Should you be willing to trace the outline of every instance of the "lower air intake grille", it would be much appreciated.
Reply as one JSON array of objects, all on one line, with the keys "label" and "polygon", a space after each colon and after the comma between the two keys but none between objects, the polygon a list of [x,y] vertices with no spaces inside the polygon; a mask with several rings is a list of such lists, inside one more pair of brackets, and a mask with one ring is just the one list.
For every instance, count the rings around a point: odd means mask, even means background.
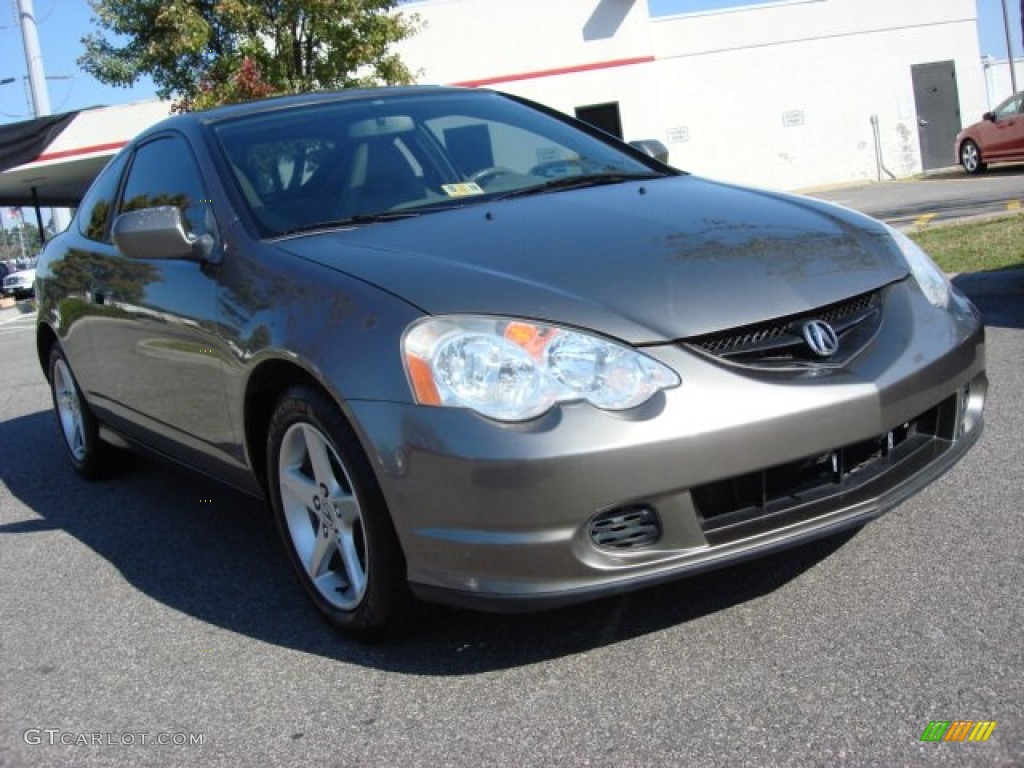
[{"label": "lower air intake grille", "polygon": [[842,494],[849,494],[907,463],[918,461],[926,463],[952,445],[957,425],[958,395],[954,395],[937,406],[879,436],[789,463],[695,487],[691,493],[704,533],[710,544],[718,544],[739,539],[752,533],[799,521],[788,511],[813,508],[814,501]]},{"label": "lower air intake grille", "polygon": [[595,517],[590,523],[590,537],[594,544],[604,549],[626,550],[635,549],[651,545],[660,539],[662,533],[659,517],[651,507],[643,505],[634,505],[610,510]]}]

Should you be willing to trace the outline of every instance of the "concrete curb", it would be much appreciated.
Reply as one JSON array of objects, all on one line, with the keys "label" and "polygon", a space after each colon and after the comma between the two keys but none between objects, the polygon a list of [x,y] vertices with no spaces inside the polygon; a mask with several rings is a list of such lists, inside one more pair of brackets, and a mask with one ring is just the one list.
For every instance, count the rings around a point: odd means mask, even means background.
[{"label": "concrete curb", "polygon": [[1024,215],[1024,209],[1017,211],[997,211],[935,221],[919,225],[912,223],[904,227],[899,227],[900,231],[909,234],[952,227],[965,224],[980,223],[1002,219],[1008,219]]}]

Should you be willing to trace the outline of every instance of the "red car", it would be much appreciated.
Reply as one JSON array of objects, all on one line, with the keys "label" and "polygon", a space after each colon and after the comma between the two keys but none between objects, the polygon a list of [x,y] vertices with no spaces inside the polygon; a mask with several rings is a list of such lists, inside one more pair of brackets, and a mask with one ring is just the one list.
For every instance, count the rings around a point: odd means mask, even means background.
[{"label": "red car", "polygon": [[1024,161],[1024,92],[1019,92],[1004,101],[992,111],[984,114],[982,120],[964,129],[957,135],[955,143],[957,160],[969,174],[983,173],[990,162],[1015,161]]}]

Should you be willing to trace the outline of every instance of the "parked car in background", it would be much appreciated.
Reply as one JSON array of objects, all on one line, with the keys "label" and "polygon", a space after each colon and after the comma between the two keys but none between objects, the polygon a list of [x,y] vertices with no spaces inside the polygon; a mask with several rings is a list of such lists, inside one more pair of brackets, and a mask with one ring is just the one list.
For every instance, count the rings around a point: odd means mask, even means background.
[{"label": "parked car in background", "polygon": [[416,87],[293,96],[175,116],[147,130],[114,158],[86,194],[69,229],[49,241],[39,262],[37,350],[52,391],[60,442],[74,468],[89,478],[110,467],[109,444],[141,446],[268,499],[295,573],[314,604],[330,621],[353,634],[376,637],[408,619],[412,597],[480,608],[529,611],[613,594],[735,562],[862,524],[929,484],[961,458],[981,433],[986,390],[984,332],[978,312],[913,242],[880,222],[823,202],[709,181],[671,168],[606,134],[539,105],[485,90]]},{"label": "parked car in background", "polygon": [[4,296],[11,296],[15,298],[25,298],[34,295],[36,271],[34,268],[30,268],[9,273],[3,279],[2,287]]},{"label": "parked car in background", "polygon": [[982,173],[991,162],[1024,161],[1024,92],[1020,92],[1005,100],[993,110],[984,114],[981,121],[968,126],[957,135],[955,142],[955,154],[957,162],[970,174]]}]

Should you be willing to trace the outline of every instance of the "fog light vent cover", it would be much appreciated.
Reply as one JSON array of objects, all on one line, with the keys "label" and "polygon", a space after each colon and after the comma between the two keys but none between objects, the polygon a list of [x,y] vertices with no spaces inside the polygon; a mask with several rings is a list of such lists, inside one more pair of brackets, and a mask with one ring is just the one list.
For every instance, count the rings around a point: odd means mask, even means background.
[{"label": "fog light vent cover", "polygon": [[652,545],[659,540],[662,534],[660,521],[654,509],[645,505],[631,505],[610,510],[595,517],[590,524],[590,535],[594,544],[602,548],[620,550],[630,550]]}]

